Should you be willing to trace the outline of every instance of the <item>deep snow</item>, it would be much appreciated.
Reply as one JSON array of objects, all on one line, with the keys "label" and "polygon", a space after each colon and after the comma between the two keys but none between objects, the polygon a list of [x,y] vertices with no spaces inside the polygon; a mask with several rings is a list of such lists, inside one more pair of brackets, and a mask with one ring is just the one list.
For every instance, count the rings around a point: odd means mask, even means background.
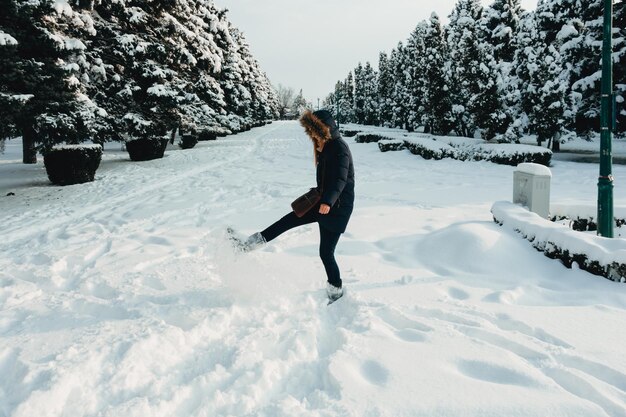
[{"label": "deep snow", "polygon": [[[133,164],[117,144],[108,145],[94,183],[63,187],[49,186],[42,165],[19,165],[19,141],[10,141],[0,160],[0,366],[0,416],[139,416],[452,416],[612,416],[626,416],[626,286],[566,267],[541,255],[517,234],[493,223],[490,209],[494,201],[511,200],[513,168],[486,162],[426,161],[405,151],[381,153],[376,145],[350,143],[356,166],[357,204],[351,224],[338,246],[338,258],[347,290],[345,297],[328,308],[324,299],[324,271],[317,257],[318,230],[312,225],[289,232],[262,250],[244,256],[230,250],[224,232],[227,224],[251,234],[287,212],[290,201],[313,183],[312,148],[297,122],[279,122],[215,142],[202,142],[190,151],[170,149],[162,160]],[[554,161],[551,190],[554,204],[595,204],[597,165]],[[626,166],[614,166],[616,206],[626,207]]]}]

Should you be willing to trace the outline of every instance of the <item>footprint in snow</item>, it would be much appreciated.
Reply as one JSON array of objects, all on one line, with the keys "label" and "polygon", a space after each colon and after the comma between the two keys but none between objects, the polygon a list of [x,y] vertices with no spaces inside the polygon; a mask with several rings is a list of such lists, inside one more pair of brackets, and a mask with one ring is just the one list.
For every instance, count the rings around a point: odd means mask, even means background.
[{"label": "footprint in snow", "polygon": [[384,309],[378,312],[379,318],[390,327],[391,327],[394,332],[395,336],[404,341],[414,343],[421,342],[425,342],[428,338],[426,333],[432,331],[433,328],[408,318],[403,315],[399,312],[389,309]]},{"label": "footprint in snow", "polygon": [[466,300],[470,298],[470,295],[466,292],[460,289],[452,287],[448,289],[448,294],[451,298],[462,301]]},{"label": "footprint in snow", "polygon": [[378,362],[373,360],[368,360],[363,362],[361,366],[361,374],[365,380],[374,385],[382,386],[386,385],[389,379],[389,371],[382,365]]},{"label": "footprint in snow", "polygon": [[531,387],[540,385],[537,380],[516,370],[502,366],[497,364],[473,360],[461,360],[458,364],[458,370],[464,375],[470,378],[503,385],[516,385],[520,386]]}]

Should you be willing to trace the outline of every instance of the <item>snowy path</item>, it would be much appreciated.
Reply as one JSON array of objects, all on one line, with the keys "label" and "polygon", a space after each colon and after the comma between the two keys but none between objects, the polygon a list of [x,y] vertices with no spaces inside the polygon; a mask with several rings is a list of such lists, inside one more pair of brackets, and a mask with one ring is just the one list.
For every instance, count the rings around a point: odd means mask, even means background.
[{"label": "snowy path", "polygon": [[[513,168],[486,163],[426,161],[404,152],[380,154],[375,145],[351,144],[357,172],[357,209],[337,252],[347,289],[345,298],[327,308],[324,302],[324,271],[317,258],[317,226],[294,230],[262,250],[245,256],[232,253],[225,240],[224,227],[231,224],[249,234],[285,214],[290,201],[313,182],[312,149],[296,122],[274,124],[186,151],[171,150],[163,160],[134,164],[112,144],[93,184],[60,188],[47,185],[41,165],[29,168],[13,164],[17,145],[10,143],[0,161],[0,370],[0,417],[63,416],[457,416],[626,416],[626,287],[577,271],[571,271],[535,252],[527,242],[493,224],[489,210],[493,201],[510,199]],[[553,201],[594,203],[597,166],[557,161],[553,170]],[[616,203],[626,207],[626,166],[615,167]]]}]

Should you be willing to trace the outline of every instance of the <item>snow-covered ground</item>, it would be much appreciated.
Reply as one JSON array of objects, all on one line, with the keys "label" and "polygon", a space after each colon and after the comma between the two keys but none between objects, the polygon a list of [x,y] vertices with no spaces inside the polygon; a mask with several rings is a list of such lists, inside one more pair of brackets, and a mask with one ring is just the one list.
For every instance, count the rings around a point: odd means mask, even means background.
[{"label": "snow-covered ground", "polygon": [[[343,300],[326,307],[323,268],[317,257],[318,230],[314,225],[289,232],[262,250],[246,255],[232,253],[223,229],[231,224],[247,234],[261,229],[287,212],[290,201],[313,183],[312,147],[296,122],[278,122],[215,142],[203,142],[190,151],[171,149],[162,160],[133,164],[117,144],[109,145],[94,183],[60,188],[48,184],[42,165],[19,165],[19,141],[10,141],[0,160],[0,417],[88,416],[116,417],[235,416],[485,416],[626,417],[626,286],[566,267],[543,256],[518,234],[494,224],[490,210],[494,201],[511,199],[513,167],[484,162],[426,161],[405,151],[381,153],[375,144],[351,144],[357,175],[357,205],[349,228],[337,247],[347,293]],[[559,204],[595,204],[598,165],[556,161],[552,169],[552,199]],[[615,196],[617,206],[626,206],[626,166],[614,166]]]}]

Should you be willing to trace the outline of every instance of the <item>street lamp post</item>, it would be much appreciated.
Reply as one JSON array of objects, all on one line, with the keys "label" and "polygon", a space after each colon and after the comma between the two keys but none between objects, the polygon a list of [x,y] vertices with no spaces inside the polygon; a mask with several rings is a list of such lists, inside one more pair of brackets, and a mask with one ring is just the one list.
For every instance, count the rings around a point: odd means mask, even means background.
[{"label": "street lamp post", "polygon": [[614,220],[613,209],[613,187],[612,164],[612,131],[614,114],[613,113],[613,72],[612,49],[613,0],[604,0],[603,54],[602,59],[601,121],[600,170],[598,185],[598,235],[613,238],[613,224]]}]

